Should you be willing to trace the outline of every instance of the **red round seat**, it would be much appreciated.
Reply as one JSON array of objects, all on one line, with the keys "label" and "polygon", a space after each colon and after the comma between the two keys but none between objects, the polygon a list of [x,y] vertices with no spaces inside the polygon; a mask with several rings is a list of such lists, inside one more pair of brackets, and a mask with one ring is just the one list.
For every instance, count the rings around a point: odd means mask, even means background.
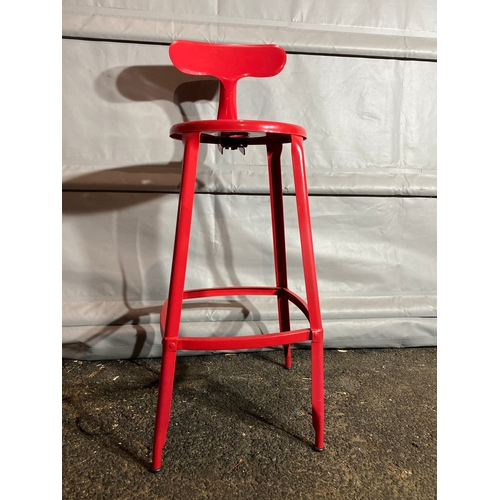
[{"label": "red round seat", "polygon": [[200,142],[205,143],[219,144],[223,137],[230,147],[231,141],[235,143],[241,142],[242,139],[246,139],[248,145],[260,145],[278,141],[281,143],[290,143],[292,135],[300,136],[305,139],[307,136],[305,129],[297,125],[281,122],[254,120],[196,120],[198,121],[184,122],[176,124],[170,129],[170,137],[178,140],[182,139],[183,134],[192,133],[201,133]]}]

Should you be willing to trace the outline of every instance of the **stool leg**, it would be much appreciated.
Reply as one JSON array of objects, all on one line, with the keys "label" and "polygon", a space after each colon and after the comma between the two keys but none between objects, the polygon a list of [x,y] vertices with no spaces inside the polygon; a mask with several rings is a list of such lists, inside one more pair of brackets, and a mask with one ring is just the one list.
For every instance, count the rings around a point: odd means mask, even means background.
[{"label": "stool leg", "polygon": [[[274,258],[276,282],[277,287],[288,288],[287,273],[285,233],[284,210],[282,180],[281,159],[282,143],[267,144],[267,150],[270,190],[271,214],[272,222],[273,238]],[[290,316],[288,299],[278,294],[278,311],[280,331],[290,331]],[[288,344],[283,346],[285,361],[285,368],[290,369],[292,365],[291,346]]]},{"label": "stool leg", "polygon": [[156,419],[153,447],[153,457],[151,469],[152,472],[159,472],[161,469],[163,448],[166,442],[167,433],[169,424],[175,372],[176,358],[175,342],[173,348],[169,348],[168,341],[164,338],[163,346],[162,363],[160,377],[160,381]]},{"label": "stool leg", "polygon": [[184,147],[184,156],[177,219],[168,302],[166,306],[166,322],[163,334],[163,348],[155,429],[153,447],[153,460],[151,470],[157,473],[161,467],[163,448],[165,444],[170,416],[177,348],[177,340],[179,331],[185,280],[193,206],[200,135],[199,133],[190,133],[183,137]]},{"label": "stool leg", "polygon": [[313,426],[316,434],[314,450],[322,452],[324,444],[324,387],[323,348],[323,329],[321,316],[313,245],[306,173],[304,157],[303,140],[301,136],[292,136],[292,158],[298,217],[299,228],[306,292],[310,323],[312,334],[311,353],[312,403]]}]

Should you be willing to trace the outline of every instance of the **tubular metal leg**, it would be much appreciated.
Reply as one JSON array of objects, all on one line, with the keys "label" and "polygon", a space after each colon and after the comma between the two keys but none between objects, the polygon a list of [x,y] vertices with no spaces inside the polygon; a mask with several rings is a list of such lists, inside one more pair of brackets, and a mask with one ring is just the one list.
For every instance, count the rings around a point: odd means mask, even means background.
[{"label": "tubular metal leg", "polygon": [[190,133],[183,136],[184,148],[184,157],[178,208],[176,232],[172,263],[172,269],[166,315],[166,324],[163,332],[163,350],[153,448],[153,460],[151,470],[157,473],[161,467],[163,446],[165,445],[169,422],[176,360],[177,344],[181,314],[190,235],[196,178],[197,163],[200,139],[200,133]]},{"label": "tubular metal leg", "polygon": [[[276,283],[277,287],[288,288],[286,254],[284,210],[282,180],[281,160],[282,144],[280,143],[267,144],[267,151],[269,175],[271,212],[273,237]],[[278,296],[278,310],[280,331],[290,331],[290,316],[288,299],[283,296]],[[283,346],[285,361],[285,368],[290,369],[292,365],[291,348],[290,343]]]},{"label": "tubular metal leg", "polygon": [[310,324],[312,333],[311,352],[312,404],[313,425],[316,434],[315,451],[322,451],[324,446],[324,392],[323,343],[323,329],[320,308],[313,244],[305,163],[302,137],[292,135],[292,158],[299,228],[307,301],[310,319]]}]

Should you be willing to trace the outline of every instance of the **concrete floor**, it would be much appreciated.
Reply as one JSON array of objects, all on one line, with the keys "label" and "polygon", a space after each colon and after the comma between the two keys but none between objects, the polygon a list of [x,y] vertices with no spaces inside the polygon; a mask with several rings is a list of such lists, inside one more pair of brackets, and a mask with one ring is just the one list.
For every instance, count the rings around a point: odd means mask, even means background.
[{"label": "concrete floor", "polygon": [[155,359],[90,362],[63,360],[63,499],[239,499],[261,499],[424,500],[436,498],[436,348],[409,348],[405,349],[325,350],[325,452],[319,453],[312,451],[313,435],[310,412],[310,363],[308,350],[293,350],[294,364],[292,371],[283,370],[281,351],[272,351],[232,355],[178,357],[172,412],[162,471],[156,475],[149,472],[160,361]]}]

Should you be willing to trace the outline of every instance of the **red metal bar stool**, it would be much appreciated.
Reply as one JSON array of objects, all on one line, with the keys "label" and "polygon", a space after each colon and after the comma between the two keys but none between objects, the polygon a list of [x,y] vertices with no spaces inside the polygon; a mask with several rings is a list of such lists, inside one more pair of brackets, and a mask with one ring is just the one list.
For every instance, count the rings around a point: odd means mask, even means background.
[{"label": "red metal bar stool", "polygon": [[[302,127],[286,123],[255,120],[241,120],[237,119],[236,82],[243,77],[270,77],[280,73],[286,62],[286,53],[281,47],[274,45],[228,45],[181,41],[171,43],[169,54],[175,67],[186,74],[214,76],[220,80],[220,99],[217,119],[187,122],[173,125],[169,136],[184,143],[183,164],[169,295],[162,308],[160,321],[163,338],[163,350],[155,431],[154,435],[152,471],[159,472],[169,423],[177,350],[234,350],[283,345],[286,368],[291,368],[291,344],[311,340],[312,406],[312,421],[315,432],[314,450],[323,451],[324,419],[323,328],[320,311],[311,227],[303,143],[307,133]],[[184,290],[199,148],[200,143],[216,144],[222,153],[224,149],[243,149],[252,145],[265,145],[267,150],[276,283],[274,287],[235,287],[189,290]],[[183,300],[207,297],[257,295],[276,296],[280,331],[275,333],[225,338],[200,338],[178,337]],[[306,291],[306,301],[288,289],[281,162],[282,144],[291,143],[292,159],[299,227]],[[289,308],[290,302],[299,308],[309,321],[310,328],[291,330]]]}]

